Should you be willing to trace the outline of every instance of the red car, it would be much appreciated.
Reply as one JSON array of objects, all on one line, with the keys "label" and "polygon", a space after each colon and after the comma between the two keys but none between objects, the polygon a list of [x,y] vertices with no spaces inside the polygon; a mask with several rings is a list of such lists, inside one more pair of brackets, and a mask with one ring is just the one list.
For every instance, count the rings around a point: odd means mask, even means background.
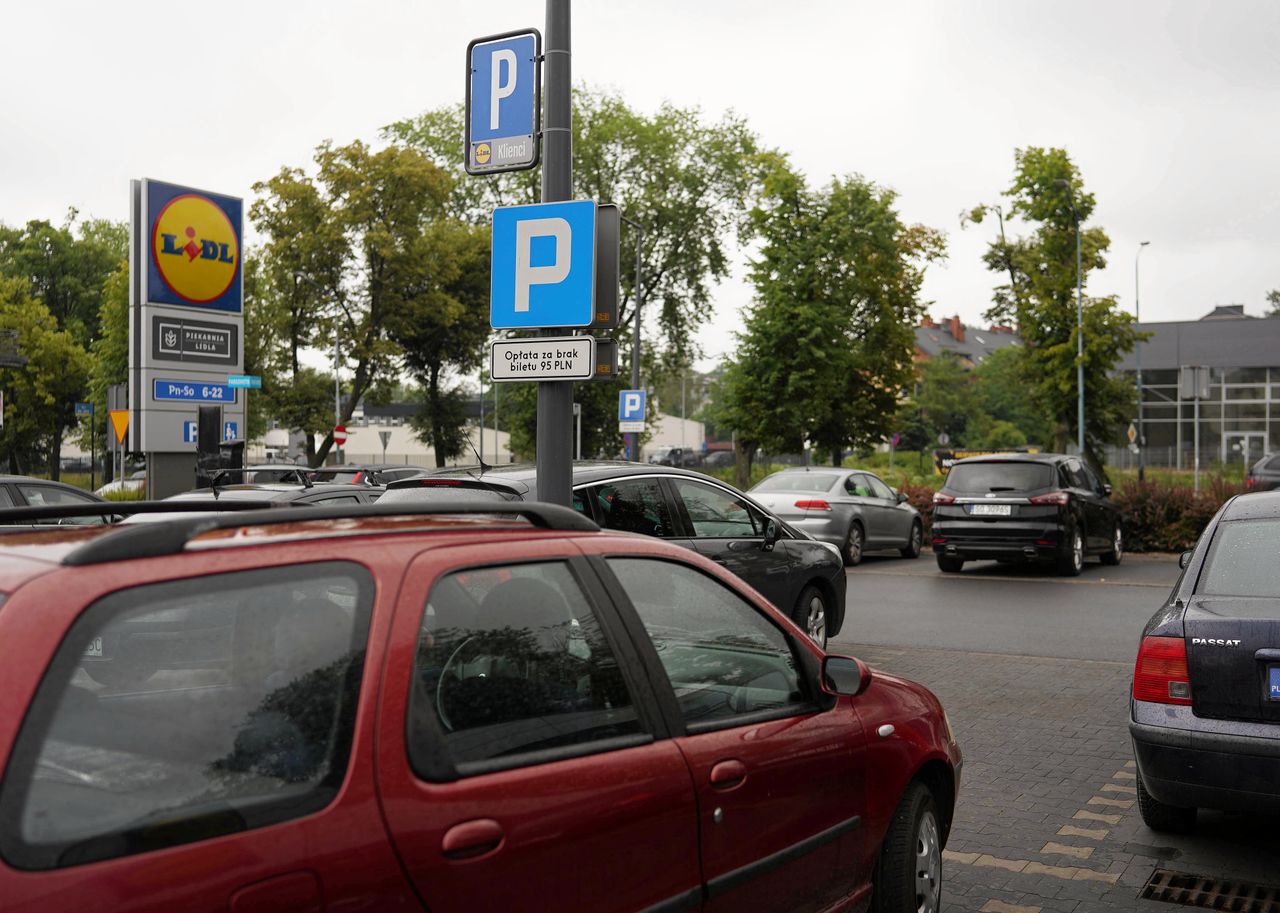
[{"label": "red car", "polygon": [[115,527],[44,527],[0,534],[0,907],[17,911],[434,911],[735,911],[935,910],[962,758],[938,700],[923,687],[822,652],[794,624],[739,579],[688,550],[646,537],[603,532],[570,510],[540,504],[484,502],[259,510]]}]

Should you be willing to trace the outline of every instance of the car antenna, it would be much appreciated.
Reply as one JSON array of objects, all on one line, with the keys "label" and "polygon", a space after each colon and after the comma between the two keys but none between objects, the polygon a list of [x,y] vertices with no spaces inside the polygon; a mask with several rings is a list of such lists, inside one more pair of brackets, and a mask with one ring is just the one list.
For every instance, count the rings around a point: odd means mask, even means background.
[{"label": "car antenna", "polygon": [[475,446],[468,440],[468,444],[476,457],[480,468],[480,474],[475,478],[481,478],[485,472],[493,467],[488,464],[486,464],[481,455],[476,450]]}]

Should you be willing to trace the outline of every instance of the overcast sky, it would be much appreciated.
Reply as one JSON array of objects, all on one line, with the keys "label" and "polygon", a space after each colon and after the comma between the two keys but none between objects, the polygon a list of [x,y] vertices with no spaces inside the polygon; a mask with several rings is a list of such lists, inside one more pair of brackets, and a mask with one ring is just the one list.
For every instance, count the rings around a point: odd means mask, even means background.
[{"label": "overcast sky", "polygon": [[[1016,146],[1065,146],[1099,201],[1095,219],[1113,239],[1109,266],[1088,289],[1134,305],[1134,255],[1142,239],[1142,314],[1149,320],[1195,319],[1219,303],[1240,303],[1261,314],[1265,292],[1280,283],[1280,3],[1189,0],[1178,2],[912,2],[713,0],[578,0],[573,9],[574,80],[619,90],[635,107],[649,112],[664,100],[702,108],[711,118],[730,108],[745,116],[766,143],[785,149],[816,184],[853,171],[898,191],[902,216],[946,231],[950,260],[930,269],[924,291],[937,317],[958,313],[968,323],[981,323],[994,281],[979,259],[994,226],[960,227],[958,215],[976,203],[995,202],[1010,182]],[[320,140],[374,139],[387,122],[462,99],[465,47],[470,38],[544,22],[544,5],[536,0],[490,0],[486,3],[380,2],[73,3],[45,0],[5,6],[0,69],[0,221],[15,226],[35,217],[60,221],[69,205],[90,216],[125,219],[129,178],[147,176],[250,197],[250,185],[288,164],[306,165]],[[710,355],[724,352],[750,289],[738,278],[720,286],[714,318],[699,338]]]}]

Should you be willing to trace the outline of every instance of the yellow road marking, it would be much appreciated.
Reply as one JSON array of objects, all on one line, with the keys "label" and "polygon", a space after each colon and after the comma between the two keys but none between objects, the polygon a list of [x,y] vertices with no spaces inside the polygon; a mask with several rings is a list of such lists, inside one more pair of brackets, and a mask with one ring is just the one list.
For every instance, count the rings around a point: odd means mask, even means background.
[{"label": "yellow road marking", "polygon": [[1073,815],[1073,819],[1082,820],[1097,821],[1113,825],[1119,824],[1122,816],[1116,815],[1095,813],[1084,810],[1080,810]]},{"label": "yellow road marking", "polygon": [[1026,906],[1009,904],[991,898],[980,910],[979,913],[1039,913],[1043,909],[1038,906]]},{"label": "yellow road marking", "polygon": [[1093,847],[1080,847],[1067,845],[1051,841],[1046,843],[1040,852],[1043,854],[1054,854],[1071,856],[1078,859],[1086,859],[1090,857],[1094,849]]},{"label": "yellow road marking", "polygon": [[1098,796],[1093,796],[1085,803],[1089,805],[1114,807],[1127,809],[1133,806],[1135,800],[1127,800],[1115,799]]}]

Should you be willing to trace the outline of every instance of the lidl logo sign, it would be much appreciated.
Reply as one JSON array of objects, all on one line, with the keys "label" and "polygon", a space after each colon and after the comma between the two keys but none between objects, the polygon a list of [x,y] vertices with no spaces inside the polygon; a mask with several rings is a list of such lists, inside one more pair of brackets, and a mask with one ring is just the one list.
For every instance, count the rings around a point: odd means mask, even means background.
[{"label": "lidl logo sign", "polygon": [[150,302],[240,313],[241,309],[241,234],[243,207],[241,200],[148,180],[146,184],[146,207],[150,229],[147,297]]}]

